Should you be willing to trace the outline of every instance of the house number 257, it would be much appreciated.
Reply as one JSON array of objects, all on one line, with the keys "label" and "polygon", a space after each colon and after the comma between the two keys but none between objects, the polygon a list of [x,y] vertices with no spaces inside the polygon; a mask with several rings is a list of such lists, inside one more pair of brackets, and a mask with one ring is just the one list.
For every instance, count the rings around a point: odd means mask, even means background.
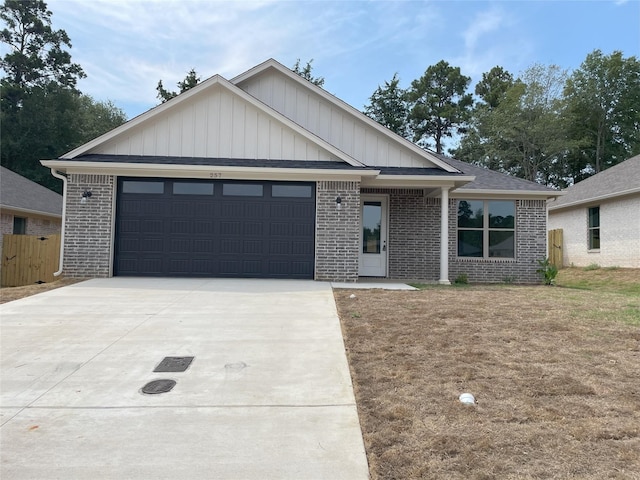
[{"label": "house number 257", "polygon": [[209,175],[210,178],[221,178],[222,176],[223,175],[219,172],[210,172]]}]

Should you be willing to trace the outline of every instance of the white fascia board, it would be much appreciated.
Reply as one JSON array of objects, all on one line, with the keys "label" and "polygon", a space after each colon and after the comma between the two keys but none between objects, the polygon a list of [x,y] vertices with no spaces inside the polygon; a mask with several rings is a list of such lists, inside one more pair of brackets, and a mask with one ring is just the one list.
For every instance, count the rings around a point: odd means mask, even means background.
[{"label": "white fascia board", "polygon": [[[635,194],[640,192],[640,187],[636,188],[630,189],[624,191],[612,193],[608,194],[581,200],[559,205],[553,205],[550,201],[548,210],[550,211],[560,210],[577,206],[582,205],[597,203],[603,201]],[[565,192],[562,192],[563,195]]]},{"label": "white fascia board", "polygon": [[407,175],[384,175],[379,175],[374,178],[364,178],[362,182],[363,187],[372,187],[382,188],[386,187],[405,188],[428,188],[443,187],[456,188],[466,184],[475,180],[475,176],[443,176]]},{"label": "white fascia board", "polygon": [[205,89],[217,84],[222,86],[233,94],[240,97],[265,114],[272,117],[309,141],[330,153],[330,154],[352,166],[365,166],[364,164],[302,127],[285,116],[255,98],[219,75],[214,76],[168,101],[138,116],[124,124],[65,154],[60,157],[66,159],[74,158],[87,152],[99,145],[108,141],[128,130],[134,128],[150,118],[159,114],[187,100]]},{"label": "white fascia board", "polygon": [[413,143],[388,129],[384,127],[355,108],[334,95],[306,80],[274,59],[270,59],[231,79],[230,82],[235,85],[261,73],[269,68],[273,68],[279,71],[292,80],[307,88],[312,90],[323,98],[341,108],[384,135],[432,163],[450,173],[461,173],[459,170],[441,160],[429,152],[419,147]]},{"label": "white fascia board", "polygon": [[451,198],[474,199],[489,199],[494,198],[498,199],[505,198],[520,198],[543,199],[554,198],[563,194],[562,192],[546,191],[514,190],[481,189],[480,189],[465,189],[461,190],[455,190],[451,192]]},{"label": "white fascia board", "polygon": [[29,209],[21,208],[8,205],[0,205],[0,212],[7,214],[11,214],[14,212],[22,214],[35,215],[39,217],[48,217],[58,219],[62,218],[62,214],[57,214]]},{"label": "white fascia board", "polygon": [[313,181],[318,180],[358,180],[364,177],[379,175],[379,171],[366,169],[358,170],[326,169],[277,168],[224,166],[184,165],[174,164],[148,164],[115,162],[111,163],[64,160],[44,160],[40,162],[45,166],[67,173],[88,174],[97,174],[123,176],[166,177],[175,178],[230,179],[297,180]]}]

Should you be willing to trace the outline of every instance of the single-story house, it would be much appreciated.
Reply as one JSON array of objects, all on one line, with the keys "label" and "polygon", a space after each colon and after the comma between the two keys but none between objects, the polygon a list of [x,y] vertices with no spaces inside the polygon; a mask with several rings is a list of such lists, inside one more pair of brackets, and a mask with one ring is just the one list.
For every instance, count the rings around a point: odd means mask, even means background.
[{"label": "single-story house", "polygon": [[564,191],[565,195],[548,203],[548,219],[549,229],[563,229],[563,265],[586,266],[597,264],[604,267],[613,266],[632,268],[640,268],[640,155],[637,155],[595,175],[573,185]]},{"label": "single-story house", "polygon": [[55,234],[61,232],[63,196],[18,174],[4,167],[0,167],[0,252],[2,244],[1,237],[6,234],[47,235]]},{"label": "single-story house", "polygon": [[351,106],[271,59],[228,81],[219,74],[59,158],[42,161],[57,177],[64,173],[66,210],[64,238],[64,271],[67,276],[172,276],[298,278],[337,281],[357,281],[361,276],[448,283],[464,273],[471,282],[539,282],[536,260],[546,257],[546,201],[559,193],[543,186],[481,168],[426,151],[386,129]]}]

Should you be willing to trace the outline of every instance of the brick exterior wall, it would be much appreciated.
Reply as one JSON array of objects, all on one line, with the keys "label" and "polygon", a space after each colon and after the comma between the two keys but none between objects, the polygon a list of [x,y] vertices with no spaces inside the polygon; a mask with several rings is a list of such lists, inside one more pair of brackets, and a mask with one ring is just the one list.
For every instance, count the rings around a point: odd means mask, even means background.
[{"label": "brick exterior wall", "polygon": [[389,196],[388,269],[388,277],[393,279],[406,280],[437,280],[439,276],[440,205],[439,199],[425,198],[423,189],[370,189],[362,189],[362,195],[368,194],[377,195],[383,194]]},{"label": "brick exterior wall", "polygon": [[[563,210],[549,212],[549,229],[561,228],[563,232],[563,261],[565,266],[572,266],[585,267],[591,264],[597,264],[603,267],[609,267],[640,268],[640,221],[639,217],[640,205],[640,195],[602,201],[594,204],[586,204]],[[588,207],[600,206],[600,250],[588,250]]]},{"label": "brick exterior wall", "polygon": [[[114,200],[114,177],[106,175],[95,175],[73,174],[68,178],[66,212],[64,262],[63,273],[69,277],[109,277],[110,269],[112,250],[112,224]],[[82,193],[86,190],[90,190],[92,195],[85,204],[81,203]]]},{"label": "brick exterior wall", "polygon": [[[358,277],[358,262],[360,239],[360,183],[347,181],[318,181],[316,191],[316,247],[315,280],[332,281],[355,282]],[[341,207],[337,210],[336,199],[339,195],[342,200]]]},{"label": "brick exterior wall", "polygon": [[449,252],[450,256],[449,271],[450,280],[455,280],[458,275],[467,275],[469,283],[491,283],[510,282],[526,284],[541,283],[541,276],[536,271],[539,267],[537,260],[546,258],[546,202],[542,200],[516,200],[516,259],[495,259],[457,258],[457,212],[456,199],[451,199],[449,209]]}]

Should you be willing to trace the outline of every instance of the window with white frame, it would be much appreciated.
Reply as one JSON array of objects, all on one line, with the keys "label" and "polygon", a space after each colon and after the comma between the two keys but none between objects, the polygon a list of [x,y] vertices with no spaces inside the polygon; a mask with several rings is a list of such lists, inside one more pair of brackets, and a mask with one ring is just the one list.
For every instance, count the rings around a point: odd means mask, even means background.
[{"label": "window with white frame", "polygon": [[599,206],[588,208],[588,246],[590,250],[595,250],[600,249],[600,221]]},{"label": "window with white frame", "polygon": [[515,258],[515,201],[505,200],[458,200],[457,245],[458,257],[499,258]]}]

